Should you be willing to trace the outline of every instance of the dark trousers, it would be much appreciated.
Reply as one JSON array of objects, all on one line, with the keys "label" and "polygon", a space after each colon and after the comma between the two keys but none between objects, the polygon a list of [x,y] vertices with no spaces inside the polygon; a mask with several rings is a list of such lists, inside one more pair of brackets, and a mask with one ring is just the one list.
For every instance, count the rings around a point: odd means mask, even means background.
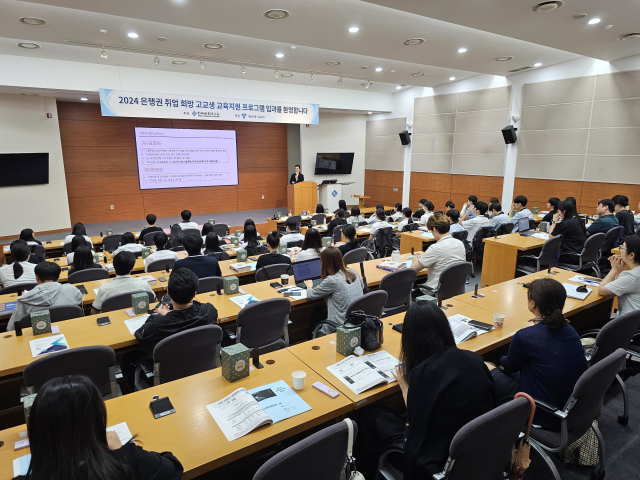
[{"label": "dark trousers", "polygon": [[309,318],[309,322],[307,328],[306,334],[307,340],[311,340],[313,337],[313,332],[316,326],[321,322],[327,319],[328,315],[328,310],[325,304],[314,308]]},{"label": "dark trousers", "polygon": [[511,375],[505,373],[498,369],[492,369],[491,374],[493,379],[498,405],[501,405],[513,399],[515,394],[519,392],[520,374],[518,373]]},{"label": "dark trousers", "polygon": [[[391,447],[403,449],[404,440],[405,420],[386,407],[373,405],[362,409],[357,420],[358,431],[354,448],[354,454],[358,471],[362,473],[366,479],[374,479],[381,455]],[[398,460],[394,467],[401,471],[403,470],[403,464]]]},{"label": "dark trousers", "polygon": [[135,350],[124,354],[123,360],[123,373],[127,380],[133,392],[136,392],[136,385],[135,376],[138,365],[142,362],[153,362],[149,353],[139,350]]}]

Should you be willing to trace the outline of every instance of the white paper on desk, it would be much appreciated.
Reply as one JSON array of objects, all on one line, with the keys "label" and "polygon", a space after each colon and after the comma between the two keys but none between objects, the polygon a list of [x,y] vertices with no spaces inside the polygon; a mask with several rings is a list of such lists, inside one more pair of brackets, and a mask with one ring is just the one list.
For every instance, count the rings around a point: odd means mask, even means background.
[{"label": "white paper on desk", "polygon": [[93,290],[96,296],[98,295],[99,289],[100,288],[94,288]]},{"label": "white paper on desk", "polygon": [[110,263],[104,265],[106,269],[110,272],[115,270],[115,268],[112,263],[108,264]]},{"label": "white paper on desk", "polygon": [[244,388],[240,388],[221,400],[205,406],[214,419],[229,442],[237,439],[249,433],[260,426],[265,425],[272,424],[273,420],[267,414],[253,397]]},{"label": "white paper on desk", "polygon": [[389,372],[401,363],[385,351],[375,353],[361,357],[349,356],[335,364],[327,367],[327,370],[335,376],[352,391],[356,394],[360,394],[373,387],[380,384],[387,384],[396,380]]},{"label": "white paper on desk", "polygon": [[398,359],[394,357],[387,352],[384,350],[366,355],[360,358],[371,365],[387,379],[387,384],[396,381],[392,373],[401,363]]},{"label": "white paper on desk", "polygon": [[125,325],[126,325],[132,335],[144,324],[149,317],[149,314],[146,314],[132,319],[124,320]]},{"label": "white paper on desk", "polygon": [[364,227],[359,229],[359,231],[362,233],[370,233],[371,228],[369,227]]},{"label": "white paper on desk", "polygon": [[303,289],[299,287],[287,287],[277,290],[279,294],[280,293],[284,294],[284,292],[294,292],[292,291],[300,292],[299,296],[286,297],[295,300],[305,299],[308,298],[307,291],[306,289]]},{"label": "white paper on desk", "polygon": [[63,241],[59,243],[61,244],[59,245],[64,246],[65,244],[65,242]]},{"label": "white paper on desk", "polygon": [[422,234],[421,237],[432,238],[434,238],[433,234],[429,232],[426,232]]},{"label": "white paper on desk", "polygon": [[70,349],[63,333],[59,335],[45,336],[44,337],[29,341],[31,351],[33,358]]},{"label": "white paper on desk", "polygon": [[130,431],[126,422],[123,422],[116,425],[106,428],[106,431],[109,432],[111,431],[117,434],[122,445],[124,445],[130,441],[131,441],[133,437]]},{"label": "white paper on desk", "polygon": [[568,297],[580,300],[585,300],[590,293],[591,293],[592,289],[587,288],[587,292],[578,292],[577,289],[580,286],[567,283],[562,283],[565,289]]},{"label": "white paper on desk", "polygon": [[530,237],[546,240],[550,239],[549,238],[549,234],[547,233],[537,232],[539,233],[535,233]]},{"label": "white paper on desk", "polygon": [[251,303],[256,303],[260,301],[257,298],[250,294],[245,294],[247,295],[243,295],[232,297],[230,297],[230,300],[241,308],[241,309]]},{"label": "white paper on desk", "polygon": [[599,286],[602,280],[600,279],[591,278],[579,275],[570,278],[567,280],[575,282],[597,287]]},{"label": "white paper on desk", "polygon": [[275,423],[305,412],[311,410],[310,406],[282,380],[250,390],[247,392],[254,397],[261,407]]},{"label": "white paper on desk", "polygon": [[13,460],[13,466],[14,478],[22,475],[26,477],[31,459],[31,454],[28,454],[21,457],[17,458]]},{"label": "white paper on desk", "polygon": [[460,314],[456,314],[448,317],[449,323],[457,345],[458,344],[470,339],[481,335],[489,331],[477,328],[467,324],[472,319]]}]

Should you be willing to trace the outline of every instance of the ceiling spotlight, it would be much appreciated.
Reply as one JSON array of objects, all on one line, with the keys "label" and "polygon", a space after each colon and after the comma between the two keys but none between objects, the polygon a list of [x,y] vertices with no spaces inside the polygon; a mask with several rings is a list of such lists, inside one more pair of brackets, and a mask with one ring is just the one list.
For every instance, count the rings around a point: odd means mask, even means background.
[{"label": "ceiling spotlight", "polygon": [[407,46],[411,46],[418,45],[424,43],[425,39],[423,38],[412,38],[405,40],[403,43],[403,45]]},{"label": "ceiling spotlight", "polygon": [[395,88],[398,90],[402,88],[402,86],[401,85],[397,85]]},{"label": "ceiling spotlight", "polygon": [[415,72],[410,74],[409,75],[409,76],[414,77],[419,77],[427,75],[423,72]]},{"label": "ceiling spotlight", "polygon": [[280,20],[288,18],[291,14],[287,11],[282,9],[272,9],[263,13],[263,17],[273,20]]},{"label": "ceiling spotlight", "polygon": [[542,66],[542,63],[540,62],[536,62],[534,65],[534,67],[538,67]]},{"label": "ceiling spotlight", "polygon": [[458,53],[463,53],[467,52],[467,48],[463,47],[462,47],[458,49]]},{"label": "ceiling spotlight", "polygon": [[360,84],[366,88],[364,89],[367,89],[372,85],[374,84],[369,80],[366,83]]},{"label": "ceiling spotlight", "polygon": [[604,27],[604,28],[608,30],[614,27],[612,26],[614,25],[608,25]]},{"label": "ceiling spotlight", "polygon": [[337,85],[342,85],[343,81],[343,79],[341,75],[340,76],[337,83],[339,84]]},{"label": "ceiling spotlight", "polygon": [[326,66],[336,66],[341,65],[342,62],[338,61],[327,61],[322,63]]},{"label": "ceiling spotlight", "polygon": [[274,72],[274,77],[277,78],[279,77],[279,73],[277,69],[277,67]]},{"label": "ceiling spotlight", "polygon": [[357,33],[359,31],[359,27],[355,26],[353,26],[349,28],[349,32],[352,33]]},{"label": "ceiling spotlight", "polygon": [[294,45],[290,46],[291,51],[292,50],[295,50],[297,47]]},{"label": "ceiling spotlight", "polygon": [[137,38],[140,36],[136,33],[134,32],[130,32],[126,35],[130,38]]},{"label": "ceiling spotlight", "polygon": [[220,49],[224,48],[224,45],[220,43],[216,43],[211,42],[201,45],[205,48],[210,49]]},{"label": "ceiling spotlight", "polygon": [[32,26],[47,26],[49,22],[45,20],[40,18],[34,17],[20,17],[17,21],[25,25]]},{"label": "ceiling spotlight", "polygon": [[315,81],[314,80],[314,76],[313,71],[310,75],[309,80],[311,82]]},{"label": "ceiling spotlight", "polygon": [[582,14],[577,14],[572,17],[575,19],[581,19],[586,17],[588,15],[585,13],[580,13]]},{"label": "ceiling spotlight", "polygon": [[368,113],[367,111],[368,115],[370,115],[374,112],[369,111]]},{"label": "ceiling spotlight", "polygon": [[509,61],[513,59],[515,57],[511,56],[504,56],[502,57],[498,57],[493,59],[493,61],[500,62]]},{"label": "ceiling spotlight", "polygon": [[588,21],[588,24],[591,25],[597,24],[601,22],[601,19],[596,17],[597,18],[593,18]]},{"label": "ceiling spotlight", "polygon": [[80,100],[83,101],[88,101],[88,98],[84,97],[81,97]]},{"label": "ceiling spotlight", "polygon": [[243,64],[241,67],[240,73],[242,74],[246,74],[246,70]]},{"label": "ceiling spotlight", "polygon": [[395,70],[391,70],[390,73],[395,73]]},{"label": "ceiling spotlight", "polygon": [[452,76],[448,78],[450,79],[448,80],[452,81],[456,80],[456,77],[454,76]]},{"label": "ceiling spotlight", "polygon": [[564,0],[554,0],[542,2],[532,7],[532,10],[537,13],[545,13],[553,11],[560,7],[564,4]]},{"label": "ceiling spotlight", "polygon": [[19,42],[21,43],[17,43],[17,46],[24,49],[31,49],[35,50],[36,49],[40,49],[41,47],[40,45],[36,43],[24,42]]},{"label": "ceiling spotlight", "polygon": [[108,56],[105,50],[104,51],[104,47],[103,45],[103,49],[100,56],[101,56],[101,58],[106,60],[108,57]]},{"label": "ceiling spotlight", "polygon": [[289,72],[284,73],[280,74],[281,77],[285,78],[289,78],[294,76],[294,74]]},{"label": "ceiling spotlight", "polygon": [[156,55],[154,58],[154,62],[155,66],[158,66],[160,64],[160,60],[158,56]]},{"label": "ceiling spotlight", "polygon": [[183,60],[175,60],[171,62],[174,65],[178,66],[182,66],[187,64],[187,62]]},{"label": "ceiling spotlight", "polygon": [[383,69],[380,67],[378,67],[374,70],[377,72],[381,72]]},{"label": "ceiling spotlight", "polygon": [[199,66],[200,69],[203,70],[205,69],[205,65],[202,59],[203,58],[201,58]]},{"label": "ceiling spotlight", "polygon": [[103,34],[107,34],[107,30],[105,29],[100,29],[100,33]]},{"label": "ceiling spotlight", "polygon": [[275,57],[276,56],[278,58],[283,58],[284,56],[284,54],[282,53],[276,53]]}]

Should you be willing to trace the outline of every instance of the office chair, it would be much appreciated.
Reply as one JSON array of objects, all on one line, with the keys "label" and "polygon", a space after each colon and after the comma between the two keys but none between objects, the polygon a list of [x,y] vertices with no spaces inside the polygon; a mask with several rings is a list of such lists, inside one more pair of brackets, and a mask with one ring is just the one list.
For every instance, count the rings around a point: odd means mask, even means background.
[{"label": "office chair", "polygon": [[605,233],[599,232],[588,237],[580,254],[572,253],[566,253],[563,255],[570,255],[578,260],[578,264],[572,263],[558,263],[558,267],[564,269],[576,272],[587,270],[593,270],[596,274],[597,277],[601,277],[601,272],[598,263],[600,252],[606,238]]},{"label": "office chair", "polygon": [[214,233],[220,237],[225,237],[228,233],[228,225],[226,224],[214,224],[213,227],[213,233]]},{"label": "office chair", "polygon": [[0,289],[0,295],[10,294],[17,293],[21,295],[23,292],[31,290],[37,286],[37,283],[22,283]]},{"label": "office chair", "polygon": [[371,315],[380,318],[382,317],[383,311],[388,299],[388,293],[383,290],[377,290],[364,295],[353,301],[347,306],[346,313],[346,318],[353,312],[362,311],[367,315]]},{"label": "office chair", "polygon": [[293,270],[291,264],[273,264],[261,268],[256,271],[255,278],[255,282],[260,282],[270,280],[276,280],[280,279],[281,275],[285,274],[289,275],[293,275]]},{"label": "office chair", "polygon": [[386,274],[382,279],[379,286],[379,290],[387,292],[388,298],[383,310],[383,315],[387,316],[399,313],[405,312],[412,303],[412,296],[413,286],[417,277],[417,272],[412,268],[406,268]]},{"label": "office chair", "polygon": [[[74,305],[63,305],[59,306],[51,306],[47,308],[43,308],[35,311],[48,310],[50,314],[51,323],[55,323],[70,319],[79,318],[83,316],[83,310],[80,306]],[[31,312],[21,317],[19,321],[21,324],[22,328],[32,328],[31,316]]]},{"label": "office chair", "polygon": [[122,241],[123,234],[111,234],[113,235],[106,236],[102,238],[103,251],[107,251],[112,252],[116,250],[119,246]]},{"label": "office chair", "polygon": [[103,268],[91,268],[71,273],[68,277],[68,284],[75,284],[87,282],[96,280],[105,279],[109,278],[109,271]]},{"label": "office chair", "polygon": [[[556,257],[562,245],[563,235],[557,235],[546,240],[542,247],[540,254],[538,256],[532,255],[522,255],[518,257],[516,264],[516,271],[528,274],[538,272],[549,265],[555,265]],[[531,265],[530,263],[535,263],[535,265]]]},{"label": "office chair", "polygon": [[316,214],[312,215],[310,220],[312,221],[315,220],[317,225],[321,225],[326,223],[326,215],[322,213],[323,214]]},{"label": "office chair", "polygon": [[173,269],[174,265],[176,261],[175,259],[164,259],[162,260],[157,260],[152,262],[147,266],[146,270],[148,273],[153,272],[160,271],[164,271],[168,268],[169,270]]},{"label": "office chair", "polygon": [[467,279],[471,275],[472,265],[468,262],[459,262],[446,267],[441,273],[439,279],[439,283],[434,293],[434,297],[440,295],[443,300],[465,293],[465,287]]},{"label": "office chair", "polygon": [[124,293],[112,296],[103,301],[102,307],[101,311],[104,313],[115,310],[126,309],[132,307],[132,303],[131,296],[138,293],[147,293],[149,297],[149,303],[153,302],[156,298],[154,293],[145,291],[131,291],[133,292]]},{"label": "office chair", "polygon": [[347,252],[343,257],[343,261],[345,265],[355,264],[358,263],[363,262],[367,260],[369,254],[366,248],[360,247]]},{"label": "office chair", "polygon": [[183,234],[184,236],[191,235],[201,239],[202,237],[200,230],[196,229],[183,229]]},{"label": "office chair", "polygon": [[222,277],[214,276],[204,277],[199,279],[198,283],[198,287],[196,293],[199,294],[210,292],[217,291],[218,284],[223,289],[224,282]]},{"label": "office chair", "polygon": [[251,350],[259,347],[259,353],[263,354],[289,347],[288,326],[289,315],[291,311],[291,301],[287,298],[274,298],[250,304],[241,309],[237,317],[236,343],[241,343]]},{"label": "office chair", "polygon": [[144,235],[143,240],[145,246],[153,246],[155,245],[154,240],[155,236],[159,233],[162,233],[158,231],[153,231],[155,232],[150,232]]}]

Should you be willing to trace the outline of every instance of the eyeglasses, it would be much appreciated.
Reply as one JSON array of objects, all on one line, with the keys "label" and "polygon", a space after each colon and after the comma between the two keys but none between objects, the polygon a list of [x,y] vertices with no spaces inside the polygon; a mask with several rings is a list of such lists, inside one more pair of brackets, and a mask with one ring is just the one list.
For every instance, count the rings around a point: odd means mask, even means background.
[{"label": "eyeglasses", "polygon": [[621,250],[626,250],[626,247],[622,246],[621,247],[620,245],[619,250],[623,251]]}]

